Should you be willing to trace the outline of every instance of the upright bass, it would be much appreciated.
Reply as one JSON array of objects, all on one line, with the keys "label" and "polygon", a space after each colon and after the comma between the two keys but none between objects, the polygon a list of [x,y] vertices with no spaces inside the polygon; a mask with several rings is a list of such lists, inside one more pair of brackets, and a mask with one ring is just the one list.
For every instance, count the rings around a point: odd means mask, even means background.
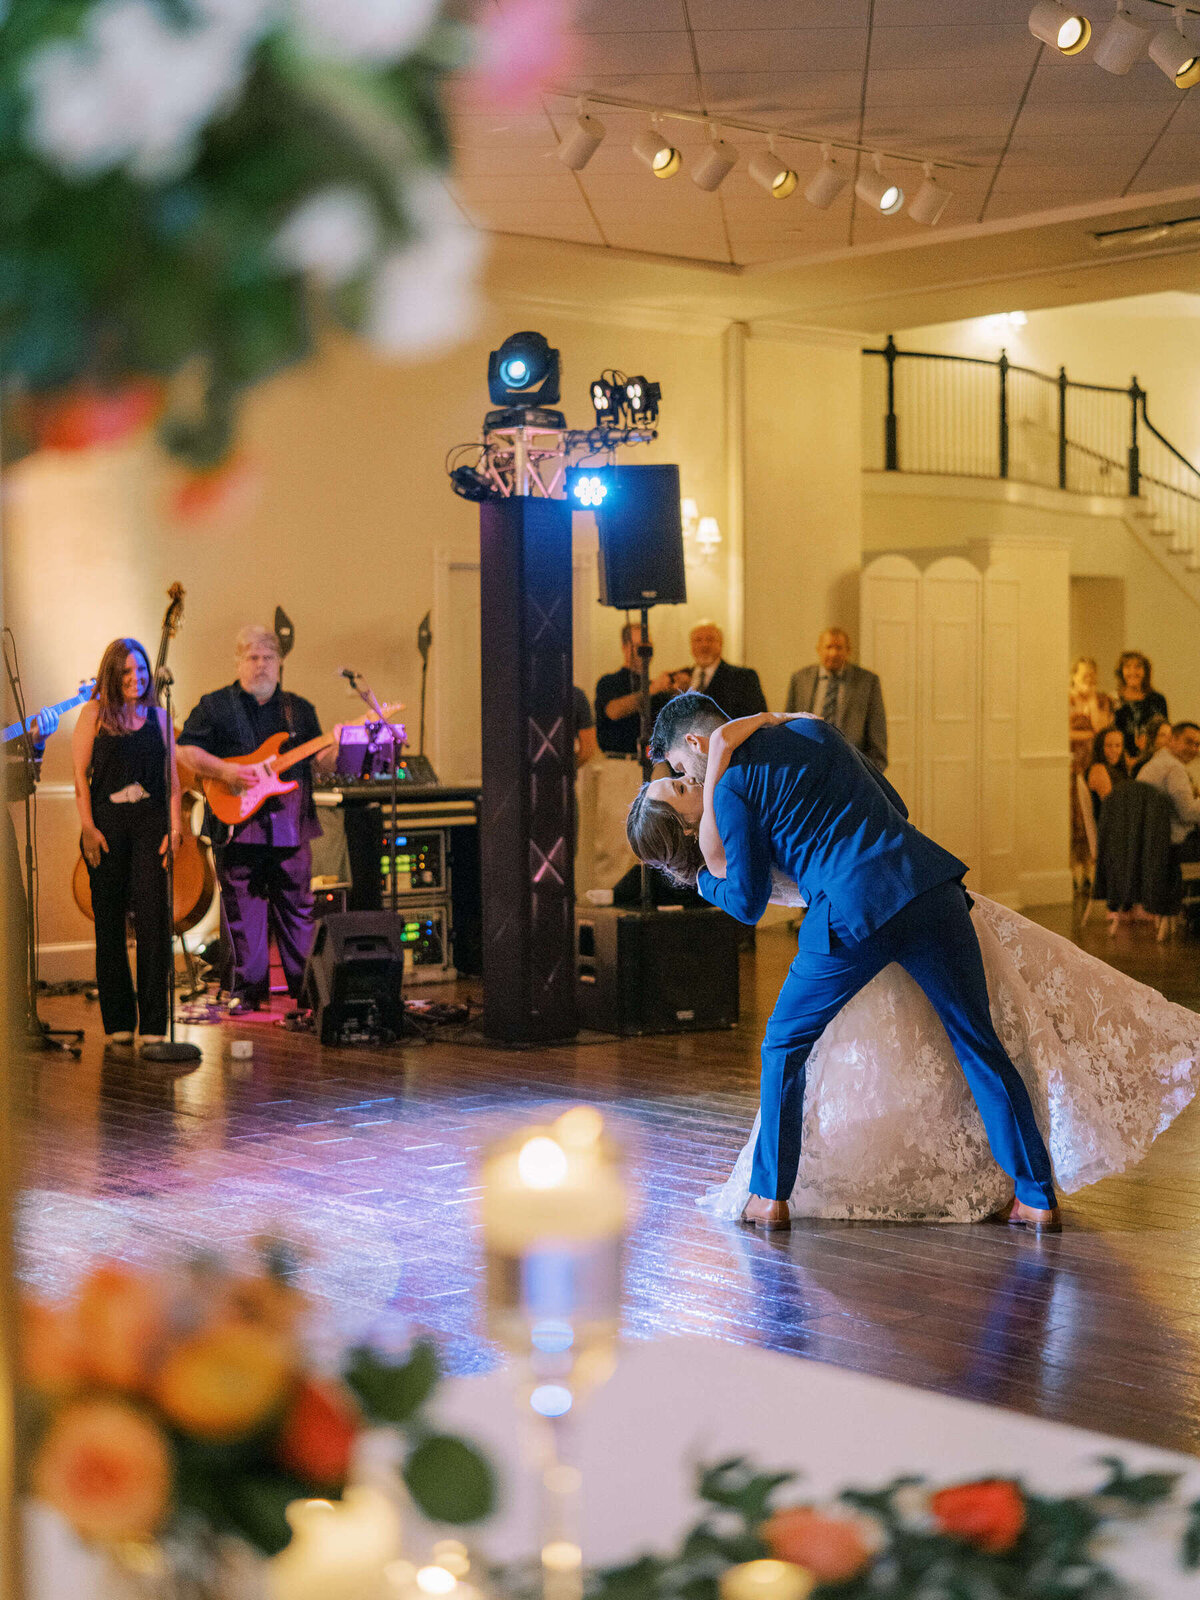
[{"label": "upright bass", "polygon": [[[201,796],[196,775],[177,758],[177,766],[182,794],[182,813],[185,820],[181,843],[174,858],[174,931],[176,935],[185,933],[202,921],[210,909],[216,889],[216,877],[210,849],[197,835],[194,821]],[[170,642],[178,631],[183,615],[184,590],[180,582],[173,582],[167,591],[168,605],[164,614],[155,666],[156,684],[161,670],[166,667]],[[74,869],[72,884],[74,899],[80,910],[89,920],[93,919],[90,882],[82,852]]]}]

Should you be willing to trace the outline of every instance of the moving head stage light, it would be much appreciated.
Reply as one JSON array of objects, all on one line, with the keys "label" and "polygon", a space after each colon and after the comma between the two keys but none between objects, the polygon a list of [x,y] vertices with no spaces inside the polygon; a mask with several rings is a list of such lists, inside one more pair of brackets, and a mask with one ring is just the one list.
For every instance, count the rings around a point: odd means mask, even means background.
[{"label": "moving head stage light", "polygon": [[488,356],[488,395],[497,409],[485,413],[481,441],[452,447],[445,467],[455,493],[473,502],[519,495],[558,499],[563,492],[563,473],[574,463],[596,457],[611,459],[616,446],[653,442],[661,397],[661,385],[642,376],[629,377],[611,368],[588,387],[597,425],[589,430],[568,430],[563,413],[551,408],[559,401],[561,385],[560,355],[540,332],[526,331],[511,335]]}]

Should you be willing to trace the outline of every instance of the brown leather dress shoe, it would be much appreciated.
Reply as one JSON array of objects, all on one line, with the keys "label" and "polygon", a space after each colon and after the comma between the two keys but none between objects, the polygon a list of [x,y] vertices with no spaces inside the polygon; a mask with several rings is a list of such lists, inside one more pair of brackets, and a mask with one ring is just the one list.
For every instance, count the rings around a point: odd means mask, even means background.
[{"label": "brown leather dress shoe", "polygon": [[767,1232],[790,1230],[791,1220],[789,1209],[786,1201],[771,1200],[751,1194],[740,1218],[741,1223],[759,1228]]},{"label": "brown leather dress shoe", "polygon": [[1006,1204],[986,1218],[986,1222],[1020,1228],[1039,1237],[1048,1234],[1057,1234],[1063,1232],[1059,1208],[1045,1209],[1034,1208],[1019,1201],[1014,1195]]}]

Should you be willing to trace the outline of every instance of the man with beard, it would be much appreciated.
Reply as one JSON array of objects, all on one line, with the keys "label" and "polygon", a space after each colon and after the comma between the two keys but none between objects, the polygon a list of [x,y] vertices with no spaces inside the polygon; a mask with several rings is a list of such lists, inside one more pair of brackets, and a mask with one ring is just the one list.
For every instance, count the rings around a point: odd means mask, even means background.
[{"label": "man with beard", "polygon": [[[269,938],[272,928],[290,995],[297,1001],[313,932],[310,841],[321,832],[316,816],[310,762],[291,769],[299,787],[289,793],[272,797],[246,821],[229,830],[210,814],[207,819],[222,897],[222,917],[231,948],[230,1014],[256,1010],[269,1000]],[[233,683],[203,697],[187,718],[177,748],[178,759],[204,777],[217,778],[239,793],[252,785],[257,769],[235,764],[231,758],[250,754],[274,733],[288,733],[288,748],[321,735],[320,724],[313,704],[280,686],[281,658],[276,634],[261,625],[243,627],[235,645],[237,677]],[[318,770],[330,771],[336,760],[336,742],[314,759]]]}]

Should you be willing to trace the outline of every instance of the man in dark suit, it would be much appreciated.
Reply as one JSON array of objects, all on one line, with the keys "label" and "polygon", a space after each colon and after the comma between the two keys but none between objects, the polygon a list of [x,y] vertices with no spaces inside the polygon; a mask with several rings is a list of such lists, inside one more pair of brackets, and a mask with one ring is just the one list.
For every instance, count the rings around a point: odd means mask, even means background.
[{"label": "man in dark suit", "polygon": [[731,719],[756,714],[768,710],[757,672],[750,668],[732,665],[723,659],[723,633],[714,621],[704,620],[694,625],[689,636],[689,644],[694,664],[690,687],[711,697]]},{"label": "man in dark suit", "polygon": [[880,680],[875,673],[850,663],[851,641],[844,629],[834,627],[824,630],[817,641],[817,662],[794,673],[790,681],[785,710],[792,712],[811,712],[833,725],[882,772],[887,767],[887,724]]},{"label": "man in dark suit", "polygon": [[[790,1226],[788,1203],[799,1165],[806,1064],[812,1048],[836,1012],[888,964],[897,961],[924,991],[944,1026],[982,1117],[995,1161],[1014,1178],[1015,1196],[994,1219],[1035,1232],[1060,1231],[1050,1159],[1038,1130],[1027,1089],[994,1030],[980,948],[970,917],[970,900],[961,882],[966,866],[910,824],[903,801],[877,770],[832,727],[810,714],[754,732],[734,753],[713,794],[714,816],[728,862],[724,879],[700,869],[696,885],[703,897],[745,923],[756,924],[769,904],[772,864],[795,881],[808,908],[799,933],[798,949],[765,1032],[762,1048],[761,1122],[743,1221],[772,1229]],[[706,776],[709,736],[725,719],[710,699],[685,693],[663,710],[655,726],[651,752],[697,783]],[[695,788],[675,779],[678,797],[662,796],[678,813],[695,808]]]}]

